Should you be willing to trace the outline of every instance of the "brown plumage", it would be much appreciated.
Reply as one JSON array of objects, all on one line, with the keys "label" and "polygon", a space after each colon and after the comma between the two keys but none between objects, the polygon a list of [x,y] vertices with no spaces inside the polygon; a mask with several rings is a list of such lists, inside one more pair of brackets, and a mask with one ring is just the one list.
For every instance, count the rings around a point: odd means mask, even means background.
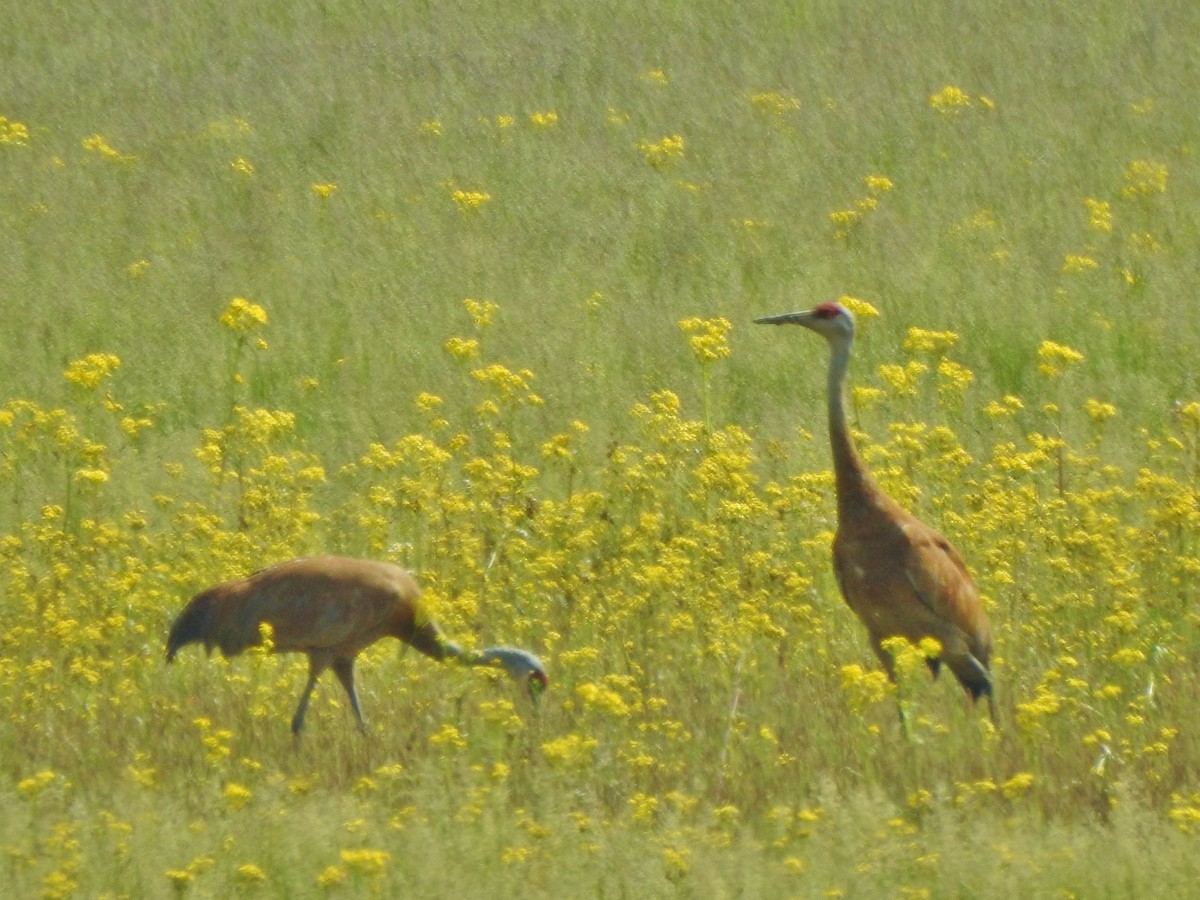
[{"label": "brown plumage", "polygon": [[425,614],[419,601],[420,589],[410,572],[390,563],[328,556],[296,559],[260,570],[248,577],[219,584],[196,595],[173,622],[167,642],[166,661],[171,663],[182,646],[201,641],[210,655],[215,646],[228,658],[262,643],[261,624],[271,625],[273,652],[302,652],[308,655],[311,672],[292,721],[293,734],[301,732],[310,696],[320,675],[331,667],[347,694],[360,729],[365,728],[354,686],[354,661],[362,650],[386,636],[398,638],[435,660],[454,659],[468,665],[501,665],[512,678],[522,681],[535,700],[549,683],[540,661],[526,651],[503,647],[466,652],[445,638],[437,624]]},{"label": "brown plumage", "polygon": [[844,407],[844,384],[854,337],[854,318],[842,305],[830,301],[810,310],[756,319],[759,324],[799,324],[825,337],[832,351],[828,375],[828,417],[836,484],[838,523],[833,546],[834,569],[843,598],[867,628],[874,651],[894,681],[894,662],[881,643],[891,636],[902,636],[914,643],[931,636],[941,644],[940,658],[928,660],[935,679],[943,662],[975,700],[986,694],[991,718],[996,721],[992,678],[988,667],[992,644],[990,623],[962,556],[940,533],[914,517],[882,491],[857,453],[847,425]]}]

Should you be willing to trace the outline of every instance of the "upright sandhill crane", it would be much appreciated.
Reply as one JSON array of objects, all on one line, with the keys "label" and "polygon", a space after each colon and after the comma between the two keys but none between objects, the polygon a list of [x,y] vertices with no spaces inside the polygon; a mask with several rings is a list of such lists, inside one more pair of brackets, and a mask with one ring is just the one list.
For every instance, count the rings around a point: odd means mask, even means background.
[{"label": "upright sandhill crane", "polygon": [[895,679],[894,662],[881,643],[891,636],[902,636],[915,643],[928,636],[941,644],[941,656],[927,661],[935,679],[943,661],[975,701],[986,694],[993,724],[996,717],[989,661],[992,643],[990,623],[961,555],[940,533],[916,519],[882,491],[858,455],[847,424],[844,406],[844,385],[856,329],[851,313],[837,302],[826,302],[809,310],[759,318],[757,324],[799,324],[824,337],[830,345],[831,359],[828,374],[828,420],[835,476],[838,521],[833,546],[834,571],[843,598],[867,628],[874,651],[891,679]]},{"label": "upright sandhill crane", "polygon": [[320,674],[331,667],[348,696],[360,730],[366,731],[354,686],[354,661],[360,652],[383,637],[396,637],[437,661],[452,659],[471,666],[498,665],[524,686],[535,701],[549,683],[541,661],[524,650],[502,647],[466,652],[444,637],[438,625],[425,614],[419,603],[420,589],[410,573],[390,563],[331,556],[295,559],[260,570],[246,578],[219,584],[196,595],[173,622],[167,643],[166,660],[170,664],[182,646],[202,641],[209,655],[215,645],[226,658],[262,644],[261,624],[271,625],[274,652],[303,652],[309,656],[309,677],[290,725],[294,736],[301,732],[308,703]]}]

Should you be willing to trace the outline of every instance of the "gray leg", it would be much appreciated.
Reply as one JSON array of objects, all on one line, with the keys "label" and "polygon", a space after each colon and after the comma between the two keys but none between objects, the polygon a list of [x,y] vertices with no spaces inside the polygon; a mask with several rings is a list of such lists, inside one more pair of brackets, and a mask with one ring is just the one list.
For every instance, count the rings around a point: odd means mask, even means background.
[{"label": "gray leg", "polygon": [[332,667],[338,679],[344,688],[349,698],[351,706],[358,723],[359,730],[365,734],[366,729],[357,698],[354,683],[354,659],[335,659]]},{"label": "gray leg", "polygon": [[294,736],[298,737],[302,729],[305,715],[311,695],[317,682],[320,672],[315,663],[310,662],[310,672],[308,680],[299,702],[292,721],[291,730]]},{"label": "gray leg", "polygon": [[[895,675],[895,663],[893,657],[882,646],[882,642],[872,637],[872,648],[884,669],[889,679],[896,687],[899,720],[907,740],[914,741],[914,737],[908,714],[906,698],[904,696],[902,688]],[[933,674],[936,678],[936,668]]]}]

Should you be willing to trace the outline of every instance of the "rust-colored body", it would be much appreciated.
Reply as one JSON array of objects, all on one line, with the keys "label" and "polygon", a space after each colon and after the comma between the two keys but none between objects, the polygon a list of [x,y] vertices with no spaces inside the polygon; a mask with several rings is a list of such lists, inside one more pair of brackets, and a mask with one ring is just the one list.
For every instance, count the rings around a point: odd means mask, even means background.
[{"label": "rust-colored body", "polygon": [[832,352],[828,378],[828,419],[836,483],[838,523],[833,545],[834,569],[842,596],[866,627],[874,650],[890,677],[894,678],[894,662],[881,643],[889,637],[902,636],[914,643],[932,637],[941,644],[941,656],[928,662],[935,678],[941,662],[946,664],[975,701],[986,694],[992,719],[996,718],[989,665],[992,645],[991,626],[974,583],[960,554],[941,534],[906,511],[880,488],[856,452],[845,417],[843,391],[854,334],[853,317],[837,303],[825,303],[811,310],[755,320],[765,324],[800,324],[826,337]]},{"label": "rust-colored body", "polygon": [[[469,664],[502,663],[513,675],[526,677],[531,690],[545,688],[546,674],[533,656],[504,648],[464,654],[421,609],[419,585],[408,571],[389,563],[332,556],[295,559],[262,569],[247,577],[219,584],[196,595],[172,624],[165,659],[171,663],[182,646],[201,641],[209,654],[215,646],[228,658],[262,643],[261,624],[270,625],[274,652],[304,652],[310,659],[309,679],[293,719],[292,732],[300,733],[311,693],[320,675],[331,667],[347,693],[361,729],[363,722],[354,686],[354,660],[362,650],[384,637],[396,637],[437,661],[455,657]],[[510,668],[510,657],[520,658],[520,672]]]},{"label": "rust-colored body", "polygon": [[991,651],[991,628],[974,583],[959,552],[937,531],[914,517],[878,490],[872,511],[840,517],[833,545],[834,569],[843,598],[867,628],[874,651],[890,676],[894,676],[892,657],[881,645],[887,637],[902,636],[914,643],[931,636],[941,644],[941,657],[930,660],[930,667],[936,677],[939,662],[945,662],[974,700],[985,694],[991,699],[992,687],[988,669]]}]

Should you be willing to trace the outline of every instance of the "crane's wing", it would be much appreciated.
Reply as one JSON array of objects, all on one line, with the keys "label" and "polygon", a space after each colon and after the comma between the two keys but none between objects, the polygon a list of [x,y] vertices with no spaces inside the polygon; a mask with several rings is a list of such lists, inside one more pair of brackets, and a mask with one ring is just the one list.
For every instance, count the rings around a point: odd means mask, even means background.
[{"label": "crane's wing", "polygon": [[[904,564],[905,576],[919,601],[939,619],[954,625],[968,637],[969,643],[980,645],[988,643],[981,631],[987,629],[986,619],[982,613],[977,589],[960,554],[938,531],[921,523],[915,522],[906,529],[909,539],[909,545]],[[982,646],[972,646],[972,653],[981,650]]]},{"label": "crane's wing", "polygon": [[297,566],[280,569],[269,577],[259,577],[254,591],[248,593],[241,614],[243,628],[256,637],[258,622],[268,622],[273,626],[275,649],[308,651],[320,648],[331,649],[340,648],[351,655],[384,635],[385,627],[397,601],[393,592],[381,590],[357,577],[331,576]]}]

